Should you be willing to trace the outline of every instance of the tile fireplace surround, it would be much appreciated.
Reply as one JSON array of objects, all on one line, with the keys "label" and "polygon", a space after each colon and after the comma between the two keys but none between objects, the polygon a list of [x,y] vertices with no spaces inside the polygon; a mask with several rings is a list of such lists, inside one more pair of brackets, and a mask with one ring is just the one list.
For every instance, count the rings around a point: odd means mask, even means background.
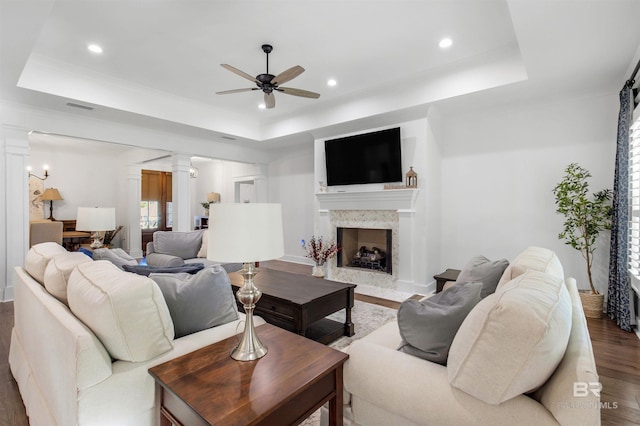
[{"label": "tile fireplace surround", "polygon": [[372,285],[377,287],[400,291],[410,292],[414,291],[415,264],[413,260],[415,209],[415,204],[419,189],[399,189],[395,190],[387,190],[352,192],[329,192],[316,194],[319,205],[319,217],[318,230],[320,234],[336,239],[336,231],[337,227],[350,228],[392,229],[392,274],[347,267],[337,267],[334,261],[330,262],[327,271],[327,278],[351,283]]}]

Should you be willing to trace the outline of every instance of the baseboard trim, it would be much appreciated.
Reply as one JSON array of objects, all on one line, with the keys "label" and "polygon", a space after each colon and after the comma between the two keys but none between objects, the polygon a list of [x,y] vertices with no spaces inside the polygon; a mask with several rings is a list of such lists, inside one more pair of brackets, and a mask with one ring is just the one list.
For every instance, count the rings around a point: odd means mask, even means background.
[{"label": "baseboard trim", "polygon": [[5,302],[14,300],[14,288],[13,286],[11,287],[6,287],[3,292],[3,299],[1,299]]},{"label": "baseboard trim", "polygon": [[301,256],[286,255],[279,259],[278,260],[294,263],[308,265],[312,266],[315,264],[314,263],[311,259]]}]

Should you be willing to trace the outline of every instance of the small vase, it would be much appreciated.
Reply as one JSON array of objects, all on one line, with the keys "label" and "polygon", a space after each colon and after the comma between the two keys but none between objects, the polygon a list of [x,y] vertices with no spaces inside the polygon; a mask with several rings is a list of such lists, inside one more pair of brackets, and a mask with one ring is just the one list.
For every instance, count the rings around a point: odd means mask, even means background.
[{"label": "small vase", "polygon": [[312,276],[320,278],[324,278],[325,274],[324,273],[324,266],[322,265],[317,265],[317,264],[313,266],[312,272]]}]

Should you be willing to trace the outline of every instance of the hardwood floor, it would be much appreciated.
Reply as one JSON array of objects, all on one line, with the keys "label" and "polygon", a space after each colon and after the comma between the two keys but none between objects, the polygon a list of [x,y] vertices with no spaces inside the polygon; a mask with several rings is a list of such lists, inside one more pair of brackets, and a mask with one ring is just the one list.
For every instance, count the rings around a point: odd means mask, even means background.
[{"label": "hardwood floor", "polygon": [[[597,368],[603,388],[601,396],[602,406],[602,426],[640,425],[640,339],[633,333],[621,331],[614,322],[607,317],[599,319],[588,319],[588,325],[596,360]],[[0,426],[27,426],[28,422],[18,389],[9,368],[8,358],[11,330],[13,326],[13,302],[0,303],[0,376],[2,380],[0,387]],[[311,267],[277,261],[261,262],[260,267],[307,274],[311,274]],[[370,303],[375,303],[397,309],[398,303],[381,299],[356,295],[357,299]]]},{"label": "hardwood floor", "polygon": [[8,360],[11,331],[13,327],[14,320],[13,313],[13,302],[0,303],[0,376],[1,380],[0,389],[0,425],[13,426],[24,426],[28,425],[28,421],[23,403],[15,381],[10,370]]}]

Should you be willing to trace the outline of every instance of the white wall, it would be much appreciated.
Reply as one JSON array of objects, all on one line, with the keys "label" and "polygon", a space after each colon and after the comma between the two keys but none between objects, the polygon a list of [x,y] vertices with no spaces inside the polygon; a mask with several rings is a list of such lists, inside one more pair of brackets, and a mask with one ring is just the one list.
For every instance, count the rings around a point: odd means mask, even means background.
[{"label": "white wall", "polygon": [[251,194],[247,195],[253,202],[268,202],[268,187],[266,180],[268,173],[266,164],[253,164],[215,159],[192,161],[193,165],[198,168],[199,176],[190,180],[191,210],[194,215],[204,215],[204,209],[200,203],[206,201],[208,192],[217,192],[221,194],[221,203],[231,203],[235,202],[237,189],[244,191],[246,188],[236,188],[238,182],[254,182],[250,190]]},{"label": "white wall", "polygon": [[306,143],[299,148],[285,151],[275,160],[269,163],[268,167],[269,185],[269,201],[282,204],[283,212],[285,255],[284,259],[295,262],[313,264],[310,260],[305,258],[300,242],[303,239],[307,240],[314,234],[315,198],[315,193],[317,189],[317,184],[314,180],[314,166],[313,143]]},{"label": "white wall", "polygon": [[[528,246],[537,245],[555,250],[564,266],[566,275],[576,277],[580,288],[588,288],[585,263],[580,254],[557,238],[558,233],[562,230],[563,216],[556,214],[552,189],[562,177],[564,169],[569,163],[576,162],[592,172],[591,191],[613,186],[616,130],[619,105],[615,94],[552,101],[517,103],[461,115],[451,114],[443,120],[442,138],[442,268],[461,268],[472,256],[483,254],[491,259],[504,257],[511,259]],[[606,288],[608,264],[608,242],[605,234],[596,252],[594,267],[599,289]]]},{"label": "white wall", "polygon": [[[29,163],[33,168],[33,173],[42,177],[42,164],[48,164],[50,176],[44,183],[45,188],[53,187],[58,189],[63,200],[53,202],[53,212],[56,220],[76,220],[78,207],[116,207],[117,225],[126,225],[126,177],[125,168],[126,164],[120,156],[110,149],[100,149],[104,144],[78,141],[71,144],[51,144],[39,143],[29,149]],[[49,203],[47,200],[44,204],[43,218],[49,217]],[[114,242],[118,244],[123,235],[119,234]]]}]

